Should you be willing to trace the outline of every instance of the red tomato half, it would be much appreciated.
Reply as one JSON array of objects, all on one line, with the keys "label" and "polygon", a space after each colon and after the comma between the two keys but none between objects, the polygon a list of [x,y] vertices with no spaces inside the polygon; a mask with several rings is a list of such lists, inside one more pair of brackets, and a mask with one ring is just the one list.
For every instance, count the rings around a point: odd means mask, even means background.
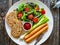
[{"label": "red tomato half", "polygon": [[28,12],[29,10],[28,6],[27,8],[26,6],[25,11]]},{"label": "red tomato half", "polygon": [[31,13],[29,16],[28,14],[28,19],[32,20],[33,19],[33,15]]},{"label": "red tomato half", "polygon": [[19,12],[17,16],[19,17],[17,18],[21,18],[23,16],[22,12]]},{"label": "red tomato half", "polygon": [[44,9],[43,11],[42,9],[41,14],[45,14],[46,13]]},{"label": "red tomato half", "polygon": [[37,23],[38,22],[38,18],[34,17],[33,20],[34,23]]}]

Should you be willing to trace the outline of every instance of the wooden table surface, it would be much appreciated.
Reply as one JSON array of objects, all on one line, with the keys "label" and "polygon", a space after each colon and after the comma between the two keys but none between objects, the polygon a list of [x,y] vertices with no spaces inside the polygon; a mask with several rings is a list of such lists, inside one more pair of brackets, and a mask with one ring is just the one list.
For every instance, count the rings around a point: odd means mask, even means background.
[{"label": "wooden table surface", "polygon": [[[18,0],[0,0],[0,45],[18,45],[11,40],[6,32],[5,25],[4,20],[5,22],[4,18],[5,20],[5,16],[8,10],[15,2],[20,1]],[[47,41],[46,41],[42,44],[40,45],[59,45],[59,9],[50,9],[53,15],[54,21],[54,25],[52,34],[50,36]],[[41,1],[47,5],[48,7],[49,8],[50,8],[50,4],[51,0],[39,0]],[[55,0],[55,1],[56,1],[57,0]]]}]

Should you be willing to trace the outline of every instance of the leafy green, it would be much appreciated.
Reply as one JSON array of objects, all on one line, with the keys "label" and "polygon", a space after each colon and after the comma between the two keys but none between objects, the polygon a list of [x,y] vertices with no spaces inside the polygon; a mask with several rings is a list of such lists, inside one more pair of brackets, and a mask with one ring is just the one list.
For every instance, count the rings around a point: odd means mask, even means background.
[{"label": "leafy green", "polygon": [[30,7],[34,8],[34,7],[38,6],[38,4],[30,2],[28,3],[27,3]]},{"label": "leafy green", "polygon": [[27,13],[30,14],[34,12],[34,10],[32,9]]},{"label": "leafy green", "polygon": [[32,9],[28,12],[26,13],[29,14],[34,14],[35,17],[40,17],[41,13],[40,15],[40,12],[37,12],[33,9]]},{"label": "leafy green", "polygon": [[18,5],[18,12],[23,11],[25,7],[25,4],[21,3],[23,4]]},{"label": "leafy green", "polygon": [[44,10],[44,8],[41,8],[41,10]]},{"label": "leafy green", "polygon": [[34,15],[38,17],[42,14],[39,12],[34,11]]},{"label": "leafy green", "polygon": [[29,19],[27,19],[27,15],[26,12],[23,12],[22,20],[25,21],[29,21]]}]

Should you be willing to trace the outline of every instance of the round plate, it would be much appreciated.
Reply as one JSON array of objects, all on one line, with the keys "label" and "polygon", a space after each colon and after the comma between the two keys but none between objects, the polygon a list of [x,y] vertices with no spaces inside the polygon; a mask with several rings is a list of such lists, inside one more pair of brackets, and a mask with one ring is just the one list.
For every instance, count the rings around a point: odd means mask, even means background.
[{"label": "round plate", "polygon": [[[23,1],[19,1],[14,4],[8,11],[7,14],[17,8],[20,3],[22,3],[33,2],[37,3],[40,7],[40,8],[43,7],[46,11],[46,15],[49,19],[48,24],[49,27],[47,32],[45,33],[41,39],[37,44],[37,45],[41,44],[47,40],[51,33],[53,28],[53,17],[49,9],[46,5],[41,2],[37,0],[23,0],[25,1],[21,0]],[[35,40],[28,44],[23,41],[19,39],[15,39],[11,34],[10,29],[6,21],[6,18],[5,20],[5,25],[7,33],[12,40],[16,43],[20,45],[34,45],[36,41],[37,40]]]}]

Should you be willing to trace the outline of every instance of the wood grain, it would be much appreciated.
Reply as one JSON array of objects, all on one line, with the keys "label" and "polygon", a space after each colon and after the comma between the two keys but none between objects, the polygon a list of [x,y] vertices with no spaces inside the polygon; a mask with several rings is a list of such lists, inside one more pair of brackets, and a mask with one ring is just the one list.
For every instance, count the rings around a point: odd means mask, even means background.
[{"label": "wood grain", "polygon": [[[20,1],[18,0],[0,0],[0,45],[18,45],[12,41],[8,35],[6,31],[5,26],[4,19],[6,14],[8,10],[15,2]],[[51,9],[52,14],[54,19],[54,26],[52,34],[50,36],[47,41],[40,45],[59,45],[59,9]],[[50,1],[52,0],[44,0],[44,5],[45,3],[48,7],[49,9],[50,7]],[[39,0],[42,1],[43,3],[43,0]]]},{"label": "wood grain", "polygon": [[12,5],[12,0],[9,0],[9,7],[13,6]]}]

